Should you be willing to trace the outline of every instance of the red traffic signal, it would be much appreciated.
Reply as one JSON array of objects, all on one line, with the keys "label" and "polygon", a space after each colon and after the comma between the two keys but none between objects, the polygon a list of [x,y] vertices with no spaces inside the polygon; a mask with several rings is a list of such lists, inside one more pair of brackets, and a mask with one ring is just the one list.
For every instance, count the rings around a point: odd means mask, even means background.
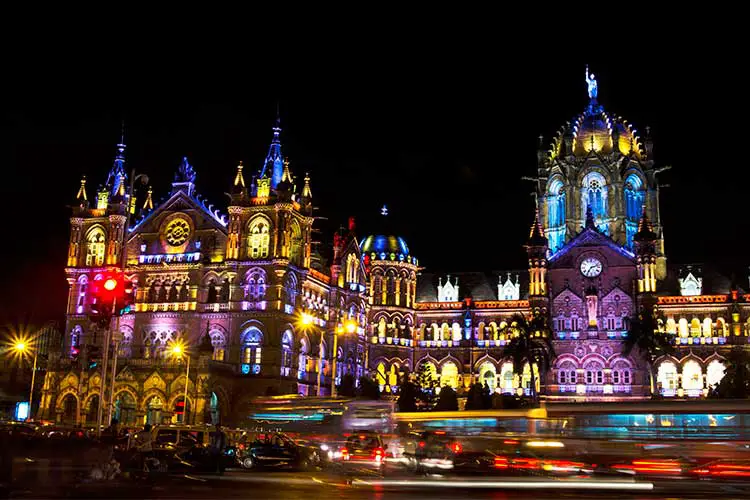
[{"label": "red traffic signal", "polygon": [[132,282],[126,279],[122,273],[114,272],[109,272],[99,275],[97,275],[93,281],[91,289],[91,314],[102,319],[106,319],[113,315],[119,315],[129,311],[129,306],[134,303],[134,288]]}]

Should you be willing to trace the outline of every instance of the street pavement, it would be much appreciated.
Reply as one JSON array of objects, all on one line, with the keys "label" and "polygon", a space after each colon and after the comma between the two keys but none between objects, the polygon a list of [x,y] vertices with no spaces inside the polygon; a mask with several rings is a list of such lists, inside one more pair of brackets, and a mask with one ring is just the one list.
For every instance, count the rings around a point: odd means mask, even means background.
[{"label": "street pavement", "polygon": [[397,499],[416,498],[444,499],[475,498],[537,498],[541,499],[580,498],[687,498],[750,497],[750,484],[691,480],[621,481],[586,479],[554,479],[527,477],[500,477],[496,478],[451,476],[416,476],[403,473],[388,474],[384,477],[366,473],[344,474],[339,471],[296,472],[284,471],[268,471],[250,472],[230,469],[224,476],[207,475],[193,476],[170,476],[151,482],[115,481],[79,484],[65,490],[46,491],[42,489],[13,492],[12,498],[96,498],[233,499],[238,498],[275,499],[303,498],[312,500],[321,499],[380,499],[384,497]]}]

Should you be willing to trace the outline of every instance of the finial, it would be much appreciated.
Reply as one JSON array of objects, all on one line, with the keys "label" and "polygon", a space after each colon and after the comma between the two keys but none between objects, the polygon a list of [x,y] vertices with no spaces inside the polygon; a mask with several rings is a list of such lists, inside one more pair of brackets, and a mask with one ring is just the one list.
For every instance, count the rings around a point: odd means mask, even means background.
[{"label": "finial", "polygon": [[388,209],[386,205],[384,204],[380,211],[381,215],[386,216],[388,215]]},{"label": "finial", "polygon": [[282,172],[281,182],[288,181],[286,182],[292,183],[293,181],[290,171],[289,166],[289,162],[288,158],[285,158],[283,162],[283,174]]},{"label": "finial", "polygon": [[151,186],[149,186],[147,193],[147,197],[145,201],[143,206],[143,210],[152,210],[153,208],[152,191],[153,191]]},{"label": "finial", "polygon": [[236,176],[234,182],[234,186],[240,186],[244,188],[245,187],[245,183],[244,178],[242,173],[243,169],[243,166],[242,161],[239,161],[237,168],[237,171]]},{"label": "finial", "polygon": [[81,179],[80,183],[80,187],[76,197],[76,199],[81,201],[82,202],[87,202],[87,195],[85,187],[86,183],[86,178],[84,175]]},{"label": "finial", "polygon": [[196,178],[196,173],[192,165],[189,164],[187,157],[183,157],[183,160],[178,169],[178,172],[176,176],[178,182],[183,182],[194,183]]},{"label": "finial", "polygon": [[302,195],[302,197],[306,198],[310,198],[312,197],[310,185],[310,177],[308,172],[305,173],[304,181],[304,185]]},{"label": "finial", "polygon": [[121,139],[120,144],[125,144],[124,136],[125,126],[125,122],[124,118],[121,122]]},{"label": "finial", "polygon": [[539,210],[537,207],[535,210],[535,218],[531,228],[530,234],[529,241],[531,245],[546,245],[547,241],[544,236],[544,232],[540,223]]},{"label": "finial", "polygon": [[588,65],[586,65],[586,82],[588,86],[588,95],[590,99],[595,100],[598,94],[598,86],[597,82],[593,73],[589,73]]}]

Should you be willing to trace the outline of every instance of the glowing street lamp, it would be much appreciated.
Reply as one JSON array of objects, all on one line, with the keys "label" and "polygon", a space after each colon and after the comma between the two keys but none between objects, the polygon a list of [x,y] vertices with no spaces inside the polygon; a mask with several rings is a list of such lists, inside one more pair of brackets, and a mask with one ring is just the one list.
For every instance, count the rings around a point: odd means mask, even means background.
[{"label": "glowing street lamp", "polygon": [[[316,395],[321,396],[321,379],[322,365],[323,343],[323,334],[320,330],[320,340],[318,352],[317,375],[317,390]],[[298,323],[299,328],[303,330],[309,330],[313,329],[314,323],[314,316],[306,312],[302,312],[299,316]]]},{"label": "glowing street lamp", "polygon": [[[29,399],[29,418],[32,414],[32,406],[36,372],[38,355],[38,349],[34,349],[34,354],[31,383]],[[16,341],[13,347],[19,357],[22,358],[29,354],[30,354],[31,348],[29,341],[22,339]]]},{"label": "glowing street lamp", "polygon": [[190,358],[189,354],[187,351],[187,345],[182,341],[176,341],[171,345],[170,351],[173,356],[178,359],[186,358],[186,376],[184,393],[183,420],[183,424],[187,424],[188,410],[188,384],[189,380]]},{"label": "glowing street lamp", "polygon": [[335,388],[337,365],[337,350],[338,352],[337,341],[338,335],[342,334],[346,332],[350,334],[356,332],[357,324],[353,319],[349,319],[343,325],[338,325],[334,332],[334,341],[332,355],[332,363],[333,361],[332,369],[331,390],[331,394],[334,398],[336,395],[336,386]]}]

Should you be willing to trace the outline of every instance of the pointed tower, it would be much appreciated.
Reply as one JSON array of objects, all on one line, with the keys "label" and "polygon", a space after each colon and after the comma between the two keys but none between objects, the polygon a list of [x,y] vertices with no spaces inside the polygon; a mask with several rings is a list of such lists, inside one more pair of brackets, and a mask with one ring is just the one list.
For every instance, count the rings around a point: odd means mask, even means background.
[{"label": "pointed tower", "polygon": [[643,213],[639,222],[638,232],[633,237],[634,244],[637,261],[638,285],[638,294],[652,294],[656,292],[656,288],[657,276],[656,272],[658,235],[653,231],[644,206]]},{"label": "pointed tower", "polygon": [[241,161],[238,163],[236,173],[231,191],[231,202],[228,208],[229,216],[226,257],[227,260],[236,260],[240,258],[240,252],[243,222],[245,221],[249,212],[248,208],[249,204],[248,192],[245,183],[243,173],[243,165]]},{"label": "pointed tower", "polygon": [[126,146],[124,143],[124,131],[120,142],[116,146],[116,154],[113,166],[108,175],[106,186],[110,195],[114,196],[118,194],[122,191],[124,192],[124,185],[127,181],[127,175],[125,169],[125,154]]},{"label": "pointed tower", "polygon": [[86,187],[86,178],[87,177],[83,176],[80,183],[80,187],[78,192],[76,196],[76,199],[80,207],[84,208],[88,206],[88,200],[85,185]]},{"label": "pointed tower", "polygon": [[530,278],[529,293],[529,299],[532,310],[539,309],[546,312],[548,302],[547,291],[547,263],[548,241],[543,232],[539,219],[539,214],[537,210],[531,229],[529,240],[526,247],[529,258],[529,274]]},{"label": "pointed tower", "polygon": [[301,206],[303,211],[308,214],[312,214],[312,195],[310,185],[310,177],[309,173],[306,173],[304,179],[304,184],[300,201]]},{"label": "pointed tower", "polygon": [[259,176],[259,179],[270,178],[270,188],[275,190],[282,179],[284,168],[284,164],[281,149],[280,135],[281,131],[279,111],[277,107],[277,116],[275,125],[273,128],[273,138]]},{"label": "pointed tower", "polygon": [[142,207],[142,211],[148,211],[153,210],[154,207],[152,198],[153,190],[151,186],[149,186],[147,193],[147,197]]}]

